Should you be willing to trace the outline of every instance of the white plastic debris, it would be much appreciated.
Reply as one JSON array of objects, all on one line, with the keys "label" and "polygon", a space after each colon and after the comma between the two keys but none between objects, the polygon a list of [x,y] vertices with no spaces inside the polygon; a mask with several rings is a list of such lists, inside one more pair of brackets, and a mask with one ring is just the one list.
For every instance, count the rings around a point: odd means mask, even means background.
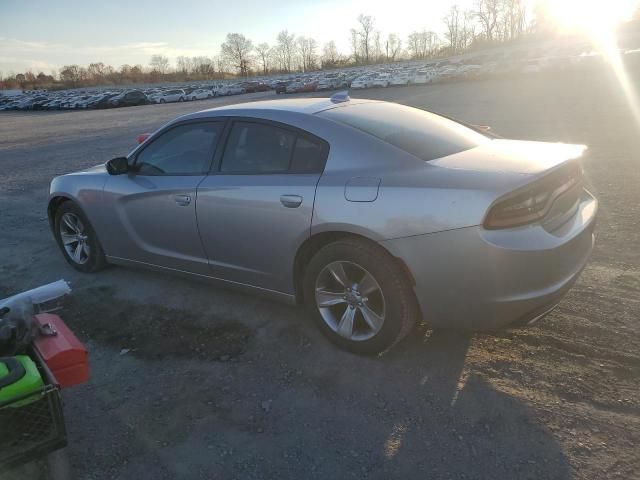
[{"label": "white plastic debris", "polygon": [[0,300],[0,309],[6,307],[11,308],[12,305],[18,305],[28,300],[33,305],[37,307],[41,311],[45,310],[44,306],[52,301],[70,293],[71,289],[68,283],[65,280],[61,279],[60,280],[26,291],[17,294],[7,298]]}]

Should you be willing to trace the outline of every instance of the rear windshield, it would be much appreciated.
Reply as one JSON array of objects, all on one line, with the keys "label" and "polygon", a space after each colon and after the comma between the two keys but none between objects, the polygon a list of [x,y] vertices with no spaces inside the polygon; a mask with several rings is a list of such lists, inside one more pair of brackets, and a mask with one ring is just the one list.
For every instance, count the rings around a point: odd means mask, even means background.
[{"label": "rear windshield", "polygon": [[356,104],[323,111],[317,115],[351,126],[393,145],[425,161],[432,160],[471,149],[490,141],[488,137],[454,121],[426,111],[393,103],[372,103]]}]

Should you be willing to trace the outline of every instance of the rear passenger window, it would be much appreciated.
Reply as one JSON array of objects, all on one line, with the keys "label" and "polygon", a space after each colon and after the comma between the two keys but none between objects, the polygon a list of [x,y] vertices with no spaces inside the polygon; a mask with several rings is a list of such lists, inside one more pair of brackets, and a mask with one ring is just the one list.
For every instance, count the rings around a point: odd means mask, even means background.
[{"label": "rear passenger window", "polygon": [[328,153],[328,144],[312,136],[303,133],[299,134],[293,131],[270,124],[236,121],[229,135],[219,170],[226,173],[258,174],[281,173],[322,173]]},{"label": "rear passenger window", "polygon": [[288,171],[294,147],[295,135],[287,130],[270,125],[245,122],[235,122],[228,140],[221,166],[221,172],[240,173],[272,173]]},{"label": "rear passenger window", "polygon": [[292,172],[303,173],[310,173],[321,172],[323,168],[327,153],[323,145],[319,143],[299,135],[296,142],[290,169]]}]

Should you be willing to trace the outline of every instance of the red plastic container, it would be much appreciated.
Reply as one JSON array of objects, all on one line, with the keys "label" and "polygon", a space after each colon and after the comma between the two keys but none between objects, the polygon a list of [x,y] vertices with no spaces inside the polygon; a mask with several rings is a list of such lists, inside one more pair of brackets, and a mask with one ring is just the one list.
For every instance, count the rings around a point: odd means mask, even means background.
[{"label": "red plastic container", "polygon": [[59,316],[52,314],[36,314],[36,319],[43,331],[55,332],[55,335],[39,335],[34,342],[34,346],[38,351],[49,368],[61,388],[65,388],[87,382],[89,378],[89,371],[88,352],[84,346],[62,320]]}]

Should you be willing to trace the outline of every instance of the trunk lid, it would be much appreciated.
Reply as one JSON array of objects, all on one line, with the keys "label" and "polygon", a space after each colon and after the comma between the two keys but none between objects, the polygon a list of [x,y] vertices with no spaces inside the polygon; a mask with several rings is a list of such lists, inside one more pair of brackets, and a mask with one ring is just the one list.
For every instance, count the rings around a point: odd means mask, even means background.
[{"label": "trunk lid", "polygon": [[555,167],[566,161],[578,158],[582,156],[587,147],[585,145],[497,139],[472,149],[430,161],[430,165],[449,169],[466,170],[480,172],[494,172],[498,174],[513,173],[527,175],[537,175]]}]

